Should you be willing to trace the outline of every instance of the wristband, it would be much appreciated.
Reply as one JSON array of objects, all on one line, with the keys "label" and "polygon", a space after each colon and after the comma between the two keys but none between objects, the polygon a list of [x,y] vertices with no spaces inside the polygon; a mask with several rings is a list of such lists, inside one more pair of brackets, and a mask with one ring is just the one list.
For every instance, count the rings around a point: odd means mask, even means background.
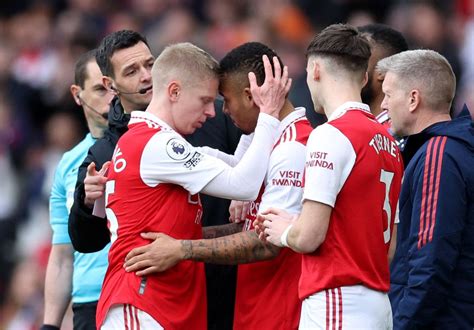
[{"label": "wristband", "polygon": [[292,228],[292,224],[290,224],[285,230],[282,234],[280,238],[280,240],[281,244],[285,247],[289,247],[287,240],[288,234],[291,228]]},{"label": "wristband", "polygon": [[39,329],[40,330],[60,330],[60,327],[59,327],[52,325],[47,324],[43,324]]}]

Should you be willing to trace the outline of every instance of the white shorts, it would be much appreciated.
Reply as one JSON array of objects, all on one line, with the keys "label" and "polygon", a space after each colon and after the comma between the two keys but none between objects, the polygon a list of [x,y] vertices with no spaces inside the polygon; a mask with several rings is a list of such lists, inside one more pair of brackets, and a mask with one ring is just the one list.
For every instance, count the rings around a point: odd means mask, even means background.
[{"label": "white shorts", "polygon": [[104,322],[101,327],[102,330],[114,330],[118,329],[141,330],[151,329],[162,330],[164,329],[155,319],[145,312],[131,305],[128,304],[124,305],[115,305],[110,308],[107,314]]},{"label": "white shorts", "polygon": [[305,299],[302,304],[302,308],[299,329],[328,329],[333,330],[345,329],[384,330],[393,328],[392,314],[390,302],[387,294],[382,292],[373,290],[361,285],[357,285],[325,290],[314,294]]}]

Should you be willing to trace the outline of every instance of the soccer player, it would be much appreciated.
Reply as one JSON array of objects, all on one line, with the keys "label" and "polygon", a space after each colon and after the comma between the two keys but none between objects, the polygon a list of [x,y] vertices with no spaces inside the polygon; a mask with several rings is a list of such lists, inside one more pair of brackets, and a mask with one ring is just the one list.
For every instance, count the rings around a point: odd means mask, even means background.
[{"label": "soccer player", "polygon": [[57,167],[50,197],[50,220],[53,231],[52,247],[48,263],[45,282],[45,301],[44,324],[41,329],[59,329],[72,296],[74,319],[73,317],[74,329],[95,329],[95,321],[96,307],[107,265],[107,249],[91,254],[83,254],[74,251],[68,233],[68,213],[72,204],[78,168],[87,154],[89,148],[103,133],[107,126],[107,115],[113,95],[102,85],[102,75],[95,59],[96,50],[81,55],[75,66],[75,83],[69,88],[76,103],[82,107],[90,133],[76,146],[71,150],[65,153]]},{"label": "soccer player", "polygon": [[316,110],[327,114],[328,122],[318,127],[311,133],[307,145],[305,182],[302,211],[299,216],[292,216],[278,209],[264,210],[255,223],[261,237],[278,246],[287,246],[302,254],[302,270],[299,286],[299,297],[303,299],[300,328],[391,329],[391,311],[387,293],[389,289],[388,252],[390,237],[402,176],[402,161],[394,140],[383,126],[376,122],[367,105],[361,102],[361,90],[367,80],[366,72],[371,49],[366,39],[354,27],[338,24],[326,28],[312,40],[307,51],[307,81]]},{"label": "soccer player", "polygon": [[[86,176],[88,166],[91,173],[96,173],[106,162],[111,160],[114,148],[120,136],[127,131],[131,110],[145,110],[151,99],[151,67],[154,60],[145,38],[137,32],[128,30],[120,30],[107,35],[101,42],[97,59],[103,73],[106,86],[117,94],[117,99],[113,101],[109,119],[109,128],[106,132],[104,138],[99,140],[90,150],[88,156],[80,168],[74,203],[71,211],[69,227],[72,242],[76,250],[83,252],[97,252],[110,243],[110,235],[106,218],[97,217],[92,214],[93,201],[85,198],[87,188],[96,183],[101,195],[105,182],[98,177],[99,182],[94,182],[95,178]],[[240,134],[222,112],[221,107],[222,102],[215,101],[216,117],[206,122],[200,131],[186,137],[191,142],[200,145],[209,144],[232,153],[237,145]],[[232,324],[231,318],[225,315],[232,314],[234,297],[235,285],[226,285],[228,293],[219,292],[219,299],[213,291],[222,286],[224,281],[229,283],[232,279],[225,280],[223,276],[216,282],[214,273],[218,272],[224,275],[235,275],[231,270],[221,269],[214,268],[207,274],[212,283],[209,289],[211,298],[209,302],[212,306],[209,311],[217,310],[220,316],[212,316],[211,321],[221,327],[223,323]],[[213,208],[202,212],[204,225],[210,214],[227,214],[228,201],[209,196],[203,196],[203,204]]]},{"label": "soccer player", "polygon": [[[179,241],[164,234],[148,233],[144,237],[155,239],[154,243],[134,250],[127,256],[126,271],[135,271],[139,275],[145,275],[154,272],[167,270],[179,261],[188,260],[225,264],[247,263],[264,260],[268,261],[238,266],[237,286],[233,329],[294,329],[298,327],[301,303],[298,297],[297,288],[301,266],[301,256],[286,248],[282,249],[259,240],[252,225],[259,210],[277,204],[288,212],[296,214],[300,212],[303,189],[302,184],[305,159],[305,146],[312,128],[305,116],[305,108],[294,108],[287,98],[279,116],[281,121],[278,131],[278,139],[273,148],[264,182],[256,200],[251,202],[246,217],[245,224],[232,224],[211,228],[214,237],[224,233],[233,235],[210,239]],[[244,133],[249,134],[254,132],[260,110],[253,100],[247,76],[249,72],[255,72],[258,84],[264,83],[265,75],[261,56],[266,55],[270,58],[277,56],[275,52],[261,43],[251,42],[239,46],[228,53],[220,62],[220,91],[224,98],[224,110]],[[203,237],[211,236],[209,228],[203,228]],[[229,155],[221,155],[223,160],[228,159]],[[241,151],[242,143],[237,152]]]},{"label": "soccer player", "polygon": [[189,261],[183,261],[167,272],[141,277],[125,271],[123,261],[130,250],[148,242],[139,235],[144,231],[161,231],[175,238],[188,239],[202,238],[201,221],[202,212],[198,192],[233,199],[255,199],[264,176],[270,154],[277,135],[276,129],[280,123],[277,119],[291,84],[286,66],[283,71],[277,59],[273,57],[274,75],[268,57],[263,58],[266,77],[262,86],[258,87],[254,73],[249,73],[250,87],[253,98],[260,110],[254,139],[243,157],[235,167],[231,167],[218,159],[204,154],[195,149],[184,140],[182,135],[191,134],[209,118],[214,116],[214,102],[218,86],[218,63],[203,50],[189,43],[170,45],[160,55],[152,68],[153,84],[153,97],[145,112],[133,112],[129,125],[129,129],[118,142],[114,152],[106,186],[107,217],[110,222],[112,244],[109,255],[109,267],[106,274],[97,312],[97,327],[107,329],[130,327],[151,328],[206,329],[206,308],[203,264]]},{"label": "soccer player", "polygon": [[391,267],[391,286],[389,294],[394,315],[394,329],[472,329],[474,325],[474,247],[473,242],[474,230],[474,128],[470,114],[454,119],[450,118],[450,109],[455,92],[456,80],[451,66],[443,56],[433,50],[414,50],[401,53],[381,60],[376,68],[385,74],[383,89],[385,96],[382,105],[392,119],[392,128],[397,135],[409,136],[403,154],[404,160],[407,165],[400,198],[400,222],[398,226],[397,249]]}]

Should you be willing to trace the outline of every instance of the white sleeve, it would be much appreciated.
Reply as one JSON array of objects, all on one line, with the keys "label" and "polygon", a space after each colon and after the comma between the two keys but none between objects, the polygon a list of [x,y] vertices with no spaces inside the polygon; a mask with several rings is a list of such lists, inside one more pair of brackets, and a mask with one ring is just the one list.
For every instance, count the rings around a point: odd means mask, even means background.
[{"label": "white sleeve", "polygon": [[273,151],[271,155],[269,167],[265,181],[265,188],[259,208],[259,212],[265,211],[270,207],[277,207],[283,209],[289,213],[294,214],[300,213],[301,209],[303,192],[303,180],[305,161],[305,155],[306,147],[302,144],[295,141],[280,143]]},{"label": "white sleeve", "polygon": [[334,207],[338,193],[340,192],[356,161],[356,154],[351,143],[347,137],[335,127],[327,123],[315,128],[308,139],[306,155],[305,182],[303,200],[311,200],[323,203]]},{"label": "white sleeve", "polygon": [[239,160],[242,159],[243,156],[249,147],[252,141],[253,141],[254,135],[256,133],[252,133],[248,135],[244,135],[244,133],[241,137],[234,153],[235,157]]},{"label": "white sleeve", "polygon": [[220,160],[200,152],[175,132],[159,132],[152,137],[144,148],[140,163],[140,174],[143,182],[149,186],[154,187],[161,183],[173,183],[181,186],[193,194],[197,193],[210,181],[217,175],[229,167],[224,162]]},{"label": "white sleeve", "polygon": [[273,117],[266,114],[260,113],[252,142],[239,163],[233,168],[227,168],[215,176],[202,190],[203,193],[210,195],[229,199],[244,200],[254,200],[257,196],[268,166],[268,161],[276,138],[279,121]]},{"label": "white sleeve", "polygon": [[242,157],[245,152],[248,148],[251,142],[253,137],[253,133],[250,135],[242,135],[240,139],[239,143],[235,151],[234,155],[228,154],[221,151],[217,149],[205,146],[195,148],[199,151],[211,156],[219,159],[223,161],[231,167],[235,167]]}]

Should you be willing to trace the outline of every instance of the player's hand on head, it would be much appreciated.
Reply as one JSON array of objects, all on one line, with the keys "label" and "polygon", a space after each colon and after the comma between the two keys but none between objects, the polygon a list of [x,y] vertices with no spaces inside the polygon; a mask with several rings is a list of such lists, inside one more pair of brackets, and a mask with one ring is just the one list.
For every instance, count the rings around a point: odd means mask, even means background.
[{"label": "player's hand on head", "polygon": [[174,266],[180,261],[182,260],[181,245],[179,241],[163,233],[142,233],[141,237],[148,240],[152,240],[153,242],[144,246],[139,247],[132,250],[128,253],[125,259],[124,267],[127,272],[135,272],[137,276],[145,276],[154,273],[165,271]]},{"label": "player's hand on head", "polygon": [[280,111],[284,104],[287,95],[291,86],[292,79],[288,77],[288,67],[286,66],[282,69],[277,57],[273,57],[274,73],[269,59],[265,54],[262,58],[265,71],[265,79],[262,85],[258,86],[256,77],[254,73],[250,72],[248,76],[250,84],[250,88],[254,102],[259,107],[261,112],[271,115],[278,118]]},{"label": "player's hand on head", "polygon": [[229,210],[230,216],[229,218],[230,222],[239,223],[245,221],[250,205],[250,202],[246,201],[239,201],[233,200],[230,204]]},{"label": "player's hand on head", "polygon": [[106,175],[111,162],[109,161],[105,163],[99,171],[96,170],[95,162],[91,162],[87,168],[86,176],[84,180],[84,185],[85,195],[84,204],[89,207],[93,207],[95,201],[103,196],[105,192],[105,185],[107,181]]}]

